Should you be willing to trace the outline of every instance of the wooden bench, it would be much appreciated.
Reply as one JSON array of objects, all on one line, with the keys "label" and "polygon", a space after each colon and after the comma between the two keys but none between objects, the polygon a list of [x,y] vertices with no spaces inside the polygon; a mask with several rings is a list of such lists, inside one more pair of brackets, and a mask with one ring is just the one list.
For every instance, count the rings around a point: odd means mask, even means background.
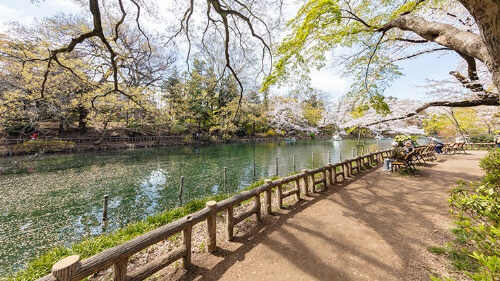
[{"label": "wooden bench", "polygon": [[403,168],[408,171],[408,172],[413,174],[416,170],[416,168],[413,162],[413,159],[415,155],[416,151],[414,151],[406,155],[404,159],[397,159],[392,162],[391,167],[391,172],[397,171],[398,169]]},{"label": "wooden bench", "polygon": [[464,149],[464,144],[466,143],[453,143],[448,145],[447,145],[443,148],[443,152],[446,154],[449,154],[454,153],[452,154],[458,153],[462,153],[466,154],[465,150]]}]

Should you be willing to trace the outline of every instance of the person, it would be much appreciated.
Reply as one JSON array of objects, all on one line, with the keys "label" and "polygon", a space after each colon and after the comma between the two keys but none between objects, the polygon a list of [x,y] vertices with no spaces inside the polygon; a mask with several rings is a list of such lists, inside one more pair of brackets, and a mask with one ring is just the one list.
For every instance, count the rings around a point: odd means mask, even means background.
[{"label": "person", "polygon": [[497,134],[494,138],[494,143],[496,144],[497,148],[500,148],[500,130],[496,132],[498,133]]},{"label": "person", "polygon": [[436,145],[435,145],[434,149],[436,153],[441,154],[443,153],[442,148],[444,147],[444,143],[439,139],[433,137],[432,140]]},{"label": "person", "polygon": [[415,150],[415,146],[413,144],[411,140],[406,140],[404,143],[404,147],[403,147],[405,154],[406,154],[413,152]]},{"label": "person", "polygon": [[31,135],[31,140],[37,140],[38,139],[38,135],[36,132]]},{"label": "person", "polygon": [[401,147],[399,147],[397,142],[393,142],[391,145],[392,147],[391,156],[390,154],[389,158],[384,159],[383,170],[386,171],[390,171],[392,162],[398,159],[404,159],[405,153],[404,154],[404,149]]}]

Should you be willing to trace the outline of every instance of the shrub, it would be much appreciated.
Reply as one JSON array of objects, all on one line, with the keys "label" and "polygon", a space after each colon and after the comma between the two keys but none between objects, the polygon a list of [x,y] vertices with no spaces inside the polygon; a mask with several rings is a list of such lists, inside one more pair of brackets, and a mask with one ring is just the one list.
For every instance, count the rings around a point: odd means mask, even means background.
[{"label": "shrub", "polygon": [[403,135],[397,135],[394,137],[394,141],[398,143],[399,146],[403,146],[404,142],[407,140],[411,140],[414,146],[417,146],[418,144],[418,138],[417,136]]},{"label": "shrub", "polygon": [[466,183],[461,181],[451,192],[450,205],[452,209],[451,213],[455,217],[457,228],[455,232],[457,236],[466,237],[455,247],[465,248],[470,256],[475,259],[478,265],[478,270],[467,274],[474,280],[500,280],[500,208],[500,149],[496,149],[488,153],[486,157],[480,161],[480,166],[486,172],[486,176],[479,182]]},{"label": "shrub", "polygon": [[494,139],[494,137],[493,135],[483,134],[481,135],[471,136],[470,138],[470,142],[475,143],[492,143]]},{"label": "shrub", "polygon": [[266,133],[266,137],[275,137],[277,135],[276,131],[272,130],[274,129],[269,129]]},{"label": "shrub", "polygon": [[232,137],[230,136],[232,135],[227,134],[223,134],[222,139],[225,141],[230,141]]},{"label": "shrub", "polygon": [[53,152],[71,148],[74,147],[74,143],[69,141],[57,140],[28,140],[23,143],[19,144],[14,147],[14,152],[17,153],[22,152],[26,153],[41,152]]}]

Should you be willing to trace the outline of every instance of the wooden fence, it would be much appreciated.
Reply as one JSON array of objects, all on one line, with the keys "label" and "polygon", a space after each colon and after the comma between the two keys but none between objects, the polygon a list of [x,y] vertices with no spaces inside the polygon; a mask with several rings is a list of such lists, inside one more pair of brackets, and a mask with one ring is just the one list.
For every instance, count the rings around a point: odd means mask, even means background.
[{"label": "wooden fence", "polygon": [[[293,195],[297,201],[303,196],[332,188],[334,184],[343,182],[369,168],[379,164],[389,154],[389,150],[369,154],[334,164],[329,163],[322,167],[314,169],[304,170],[297,174],[275,180],[265,180],[264,184],[251,190],[245,191],[219,202],[211,201],[207,202],[205,208],[199,211],[147,233],[81,261],[79,256],[69,256],[59,261],[53,266],[51,274],[37,280],[81,280],[100,271],[113,267],[114,280],[121,281],[143,280],[172,263],[180,259],[184,268],[188,268],[191,263],[191,235],[193,227],[200,222],[207,221],[207,239],[206,244],[208,252],[213,252],[216,248],[216,215],[222,212],[226,214],[226,227],[227,239],[231,241],[234,237],[234,226],[249,217],[254,215],[258,222],[262,219],[262,213],[271,214],[272,210],[272,191],[276,193],[274,204],[279,208],[283,208],[283,199]],[[163,256],[131,272],[127,270],[129,258],[141,251],[182,232],[183,241],[182,245]],[[253,205],[248,209],[235,214],[235,206],[247,200],[253,200]]]},{"label": "wooden fence", "polygon": [[[81,280],[100,271],[113,267],[113,277],[115,281],[130,281],[143,280],[172,263],[180,259],[184,268],[188,268],[191,264],[191,248],[192,230],[195,225],[206,220],[206,241],[207,251],[211,253],[216,249],[216,214],[221,213],[226,213],[226,237],[230,242],[234,237],[234,226],[254,214],[257,221],[261,221],[262,213],[271,214],[272,210],[272,192],[276,192],[275,203],[279,209],[283,208],[283,199],[293,195],[297,201],[303,196],[332,188],[335,183],[341,183],[362,172],[381,163],[383,159],[390,154],[390,150],[384,150],[334,164],[329,163],[322,167],[302,170],[300,173],[275,180],[265,180],[264,184],[251,190],[245,191],[219,202],[211,201],[207,202],[205,208],[199,211],[147,233],[81,261],[77,255],[67,257],[54,264],[51,274],[45,276],[37,280],[51,281],[56,280],[66,281]],[[130,272],[128,270],[129,259],[135,254],[166,239],[181,233],[183,240],[182,245],[166,254],[147,264]],[[246,200],[253,200],[253,205],[248,209],[235,214],[235,207]],[[489,149],[496,146],[493,144],[469,144],[466,149]]]},{"label": "wooden fence", "polygon": [[463,148],[467,150],[485,150],[494,149],[496,146],[496,144],[492,143],[466,143]]}]

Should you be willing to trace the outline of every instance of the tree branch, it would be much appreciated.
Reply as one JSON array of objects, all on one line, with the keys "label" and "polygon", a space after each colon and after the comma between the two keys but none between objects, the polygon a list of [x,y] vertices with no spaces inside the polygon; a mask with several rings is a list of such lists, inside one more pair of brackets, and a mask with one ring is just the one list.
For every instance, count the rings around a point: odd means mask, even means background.
[{"label": "tree branch", "polygon": [[396,117],[378,121],[365,125],[366,127],[374,125],[391,121],[400,120],[406,119],[416,115],[421,112],[430,107],[435,107],[439,106],[448,107],[465,107],[488,106],[500,106],[499,100],[499,96],[497,94],[493,94],[486,97],[482,99],[471,100],[455,101],[438,101],[426,103],[420,107],[415,110],[415,111],[399,117]]}]

